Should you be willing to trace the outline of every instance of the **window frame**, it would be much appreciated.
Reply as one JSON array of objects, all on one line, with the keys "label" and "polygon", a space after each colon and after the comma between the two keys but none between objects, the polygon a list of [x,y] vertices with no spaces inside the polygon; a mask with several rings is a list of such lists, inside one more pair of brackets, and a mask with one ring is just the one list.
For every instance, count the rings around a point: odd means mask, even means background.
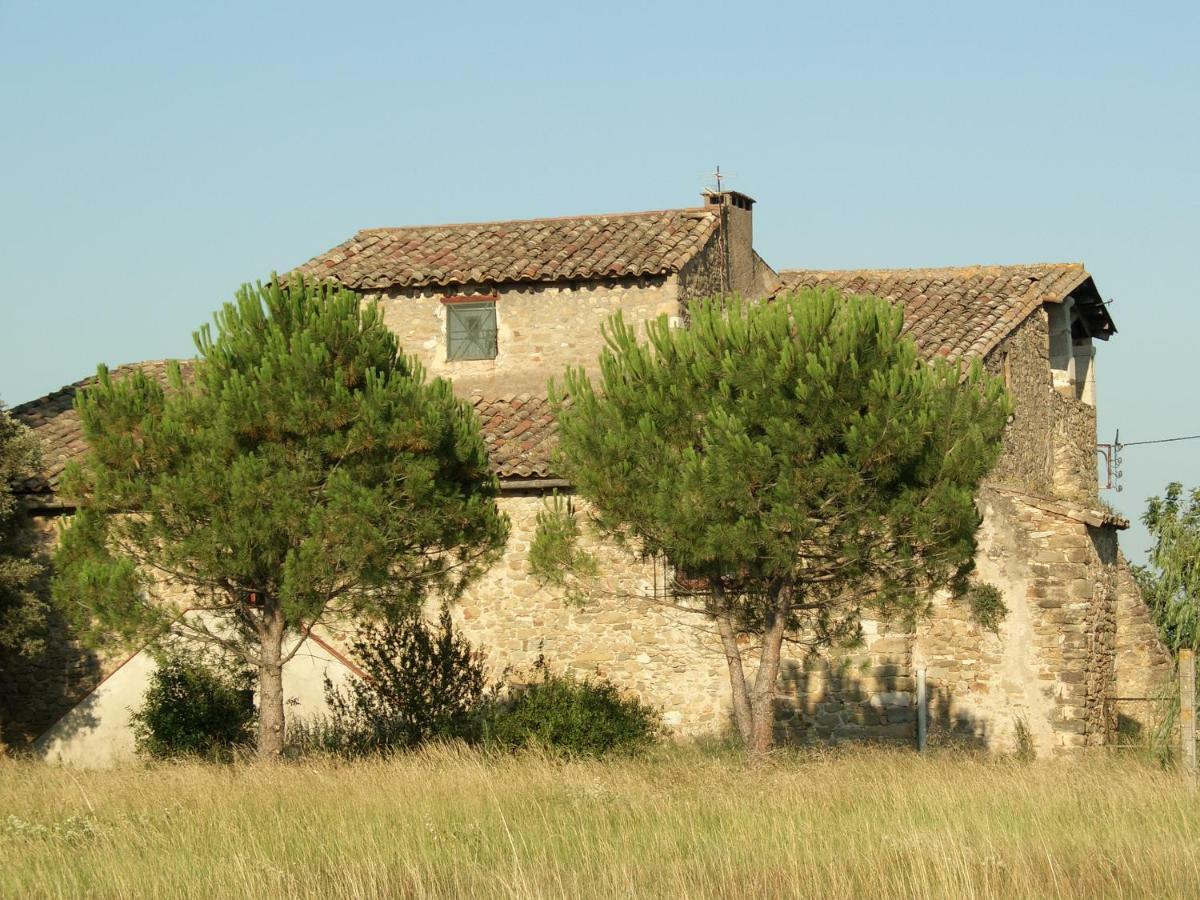
[{"label": "window frame", "polygon": [[[476,295],[448,295],[441,299],[446,311],[446,362],[473,362],[495,360],[498,356],[498,312],[497,305],[498,295],[474,294]],[[453,340],[455,314],[475,310],[491,310],[492,327],[490,347],[491,351],[490,355],[455,355]],[[469,345],[470,341],[463,341]]]}]

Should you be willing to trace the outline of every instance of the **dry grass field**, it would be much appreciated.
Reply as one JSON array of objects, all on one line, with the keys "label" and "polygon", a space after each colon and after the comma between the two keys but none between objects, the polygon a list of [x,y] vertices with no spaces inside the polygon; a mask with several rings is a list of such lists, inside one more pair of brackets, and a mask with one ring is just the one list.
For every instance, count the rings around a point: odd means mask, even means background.
[{"label": "dry grass field", "polygon": [[103,772],[74,772],[0,759],[0,895],[18,897],[497,897],[931,897],[1200,897],[1200,790],[1180,776],[1136,761],[1099,755],[1072,762],[1036,762],[867,749],[782,756],[764,768],[750,769],[732,755],[685,749],[662,750],[645,759],[565,763],[534,755],[503,758],[443,747],[413,756],[354,764],[303,762],[272,767],[177,764]]}]

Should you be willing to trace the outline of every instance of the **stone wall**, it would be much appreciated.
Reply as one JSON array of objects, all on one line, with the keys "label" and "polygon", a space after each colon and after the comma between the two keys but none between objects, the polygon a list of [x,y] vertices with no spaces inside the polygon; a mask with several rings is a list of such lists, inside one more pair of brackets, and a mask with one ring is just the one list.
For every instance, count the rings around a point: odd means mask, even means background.
[{"label": "stone wall", "polygon": [[1171,696],[1176,690],[1174,660],[1162,641],[1126,560],[1119,552],[1116,570],[1116,628],[1115,667],[1110,716],[1123,741],[1134,740],[1159,724],[1169,704],[1157,699]]},{"label": "stone wall", "polygon": [[716,689],[724,675],[724,661],[717,641],[700,619],[657,602],[662,576],[651,561],[640,560],[611,548],[591,546],[600,556],[603,576],[592,601],[582,607],[566,600],[561,592],[538,582],[528,571],[528,550],[536,530],[536,516],[545,501],[539,496],[504,497],[499,502],[513,524],[503,560],[469,588],[453,613],[469,639],[486,653],[493,676],[521,680],[542,655],[554,670],[603,675],[661,707],[666,722],[684,733],[699,733],[724,727],[727,710],[726,697]]},{"label": "stone wall", "polygon": [[[558,590],[539,583],[528,571],[527,557],[542,497],[504,497],[500,503],[513,522],[509,543],[502,561],[469,589],[453,614],[467,637],[486,653],[493,676],[521,680],[541,656],[554,670],[605,676],[661,709],[666,724],[679,736],[725,732],[731,726],[728,675],[719,640],[704,616],[677,608],[665,592],[665,573],[650,560],[640,560],[613,548],[590,546],[600,557],[603,577],[586,605],[572,604]],[[868,737],[906,741],[913,740],[912,679],[906,637],[892,634],[881,623],[867,622],[865,645],[850,652],[809,654],[796,645],[787,648],[781,676],[779,731],[782,738],[799,741]]]},{"label": "stone wall", "polygon": [[[780,675],[779,736],[794,741],[873,739],[909,742],[915,739],[914,678],[917,666],[928,668],[932,740],[961,740],[995,749],[1014,749],[1025,737],[1037,752],[1047,754],[1102,742],[1111,727],[1104,719],[1104,695],[1112,685],[1116,600],[1115,537],[1110,528],[1093,528],[1059,511],[1040,508],[994,491],[986,495],[978,561],[980,577],[1003,588],[1010,612],[996,635],[973,623],[964,604],[941,597],[933,599],[931,616],[912,634],[884,622],[865,621],[863,645],[850,651],[789,649]],[[456,614],[467,635],[487,652],[494,671],[528,669],[541,654],[557,668],[604,675],[662,708],[667,721],[681,734],[698,734],[729,727],[729,690],[722,651],[704,619],[657,602],[663,582],[650,565],[609,550],[602,566],[607,578],[597,601],[583,608],[574,607],[527,573],[527,553],[541,499],[527,496],[502,501],[514,524],[505,560],[470,590]]]},{"label": "stone wall", "polygon": [[[1007,751],[1025,742],[1042,755],[1103,743],[1112,730],[1106,699],[1113,686],[1119,577],[1114,529],[1091,526],[1052,504],[1034,505],[1009,492],[985,491],[977,562],[980,578],[1001,588],[1010,612],[995,635],[972,621],[965,604],[942,597],[933,598],[931,614],[912,634],[886,622],[865,621],[863,645],[852,649],[811,652],[795,644],[788,649],[781,674],[778,730],[782,739],[803,742],[854,739],[912,742],[915,738],[914,679],[917,666],[928,669],[932,741],[957,741]],[[541,498],[508,496],[501,501],[514,524],[505,558],[468,592],[455,614],[468,637],[486,652],[494,673],[527,671],[542,654],[554,668],[604,675],[663,709],[666,721],[680,734],[700,734],[729,727],[729,691],[723,654],[705,619],[663,603],[665,577],[650,564],[609,549],[603,551],[604,582],[593,603],[577,608],[527,573],[527,555]]]},{"label": "stone wall", "polygon": [[[915,739],[913,679],[918,666],[928,670],[932,740],[960,740],[1000,750],[1027,744],[1043,755],[1104,742],[1119,724],[1113,696],[1143,696],[1169,676],[1171,666],[1116,543],[1115,528],[1097,506],[1094,410],[1052,390],[1046,311],[1038,310],[987,357],[988,370],[1006,379],[1015,404],[1001,458],[979,500],[983,517],[977,561],[980,580],[1000,586],[1009,611],[996,635],[979,628],[961,603],[932,597],[930,616],[911,633],[886,622],[864,622],[864,642],[853,650],[810,652],[795,644],[787,650],[780,682],[779,736],[799,742],[865,738],[909,742]],[[520,679],[541,655],[555,668],[605,675],[663,709],[665,722],[680,734],[702,734],[729,728],[729,692],[724,655],[704,619],[665,602],[664,573],[649,562],[601,547],[604,584],[593,604],[577,607],[527,573],[527,555],[542,497],[507,495],[500,501],[514,524],[505,558],[469,590],[454,612],[469,638],[484,651],[495,674]],[[513,286],[498,290],[499,355],[495,361],[446,362],[442,295],[432,292],[394,292],[382,297],[386,321],[435,374],[452,376],[460,393],[541,393],[547,378],[571,364],[594,367],[602,342],[599,325],[618,308],[634,324],[664,313],[677,316],[681,299],[720,291],[719,256],[710,246],[677,276],[605,284]],[[39,660],[0,671],[0,708],[10,741],[19,742],[50,723],[105,672],[105,661],[79,649],[61,623],[50,651]],[[491,293],[483,284],[461,293]]]},{"label": "stone wall", "polygon": [[[483,284],[437,290],[395,289],[367,298],[380,300],[386,324],[398,335],[403,349],[418,356],[431,375],[452,378],[457,392],[465,397],[475,391],[494,396],[528,393],[544,396],[549,378],[560,378],[566,366],[582,366],[593,372],[598,371],[598,358],[604,343],[600,325],[619,310],[627,322],[637,326],[662,314],[677,316],[679,311],[679,290],[676,275],[604,281],[491,285]],[[492,360],[447,360],[446,306],[441,300],[447,295],[496,295],[498,355]]]},{"label": "stone wall", "polygon": [[1033,314],[988,355],[985,366],[989,374],[1004,379],[1013,407],[1012,417],[1003,435],[1003,452],[989,479],[990,483],[1007,486],[1027,493],[1053,496],[1054,450],[1055,429],[1051,402],[1053,395],[1048,358],[1048,327],[1046,313],[1042,308]]},{"label": "stone wall", "polygon": [[928,667],[935,723],[950,723],[952,731],[977,722],[983,725],[981,736],[990,747],[1012,750],[1025,739],[1038,753],[1047,754],[1108,743],[1116,726],[1112,697],[1117,696],[1116,663],[1120,642],[1130,643],[1129,663],[1155,645],[1142,627],[1131,625],[1132,610],[1146,605],[1124,587],[1115,527],[1087,523],[1070,506],[999,490],[985,490],[980,498],[985,512],[977,564],[980,579],[1001,587],[1009,611],[995,636],[970,623],[963,610],[935,602],[934,614],[922,630],[915,653]]},{"label": "stone wall", "polygon": [[1054,424],[1053,438],[1055,451],[1053,476],[1054,496],[1086,503],[1095,503],[1099,493],[1098,458],[1096,443],[1097,425],[1095,408],[1072,396],[1068,397],[1054,391],[1051,395],[1052,416]]},{"label": "stone wall", "polygon": [[1094,407],[1077,398],[1073,392],[1065,393],[1055,390],[1050,362],[1050,336],[1047,310],[1043,307],[1035,312],[988,355],[985,366],[990,374],[1004,379],[1013,405],[1013,415],[1003,437],[1004,451],[988,482],[1031,494],[1095,505],[1099,488],[1096,448],[1096,412]]},{"label": "stone wall", "polygon": [[677,276],[679,287],[679,298],[681,302],[721,295],[728,292],[726,285],[728,280],[724,271],[724,245],[722,236],[718,234],[681,269]]}]

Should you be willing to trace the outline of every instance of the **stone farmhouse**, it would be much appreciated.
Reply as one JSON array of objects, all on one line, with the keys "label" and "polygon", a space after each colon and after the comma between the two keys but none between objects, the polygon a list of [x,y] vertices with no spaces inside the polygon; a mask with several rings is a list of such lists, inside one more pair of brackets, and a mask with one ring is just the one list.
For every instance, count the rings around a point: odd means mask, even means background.
[{"label": "stone farmhouse", "polygon": [[[552,465],[555,425],[546,398],[546,383],[570,364],[596,370],[603,321],[617,311],[636,324],[664,314],[682,323],[686,301],[723,292],[765,298],[805,285],[831,285],[847,293],[872,293],[905,305],[905,328],[927,357],[978,358],[1006,382],[1016,404],[1000,462],[980,492],[979,576],[1002,589],[1009,612],[997,634],[980,629],[956,603],[935,596],[932,615],[911,632],[884,621],[865,623],[866,642],[852,651],[794,652],[781,673],[780,732],[790,740],[882,739],[911,742],[915,733],[914,675],[924,667],[930,684],[930,740],[954,738],[1002,751],[1028,741],[1042,755],[1110,742],[1119,724],[1114,697],[1142,694],[1168,675],[1170,666],[1119,548],[1117,534],[1127,523],[1100,503],[1097,478],[1095,344],[1117,331],[1092,277],[1078,263],[859,271],[775,270],[753,248],[753,199],[736,191],[706,192],[701,206],[652,212],[444,226],[368,229],[297,268],[310,276],[333,280],[382,303],[386,322],[433,375],[447,377],[479,413],[513,528],[505,557],[464,596],[455,615],[497,670],[528,668],[542,653],[552,666],[604,674],[662,708],[666,722],[680,735],[721,731],[729,725],[729,691],[723,653],[703,622],[666,603],[673,579],[663,563],[609,552],[603,577],[612,596],[581,610],[529,575],[526,559],[537,513],[550,490],[570,491]],[[78,656],[65,639],[53,662],[8,679],[4,716],[34,735],[112,665]],[[72,507],[55,488],[66,461],[85,450],[71,398],[84,381],[13,410],[42,437],[47,449],[47,472],[23,486],[31,513],[43,528]]]}]

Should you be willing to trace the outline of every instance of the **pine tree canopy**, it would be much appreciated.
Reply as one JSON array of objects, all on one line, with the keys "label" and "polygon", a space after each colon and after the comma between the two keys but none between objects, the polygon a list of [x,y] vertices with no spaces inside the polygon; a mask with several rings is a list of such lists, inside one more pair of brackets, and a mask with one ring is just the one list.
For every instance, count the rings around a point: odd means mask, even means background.
[{"label": "pine tree canopy", "polygon": [[0,405],[0,651],[33,653],[39,650],[46,609],[45,602],[33,588],[33,583],[42,570],[41,564],[35,559],[30,531],[13,490],[13,484],[17,479],[34,473],[40,461],[40,448],[35,437]]},{"label": "pine tree canopy", "polygon": [[[902,332],[903,311],[882,300],[808,290],[763,303],[711,300],[692,305],[688,328],[672,328],[664,315],[648,325],[644,341],[618,316],[609,322],[596,385],[581,368],[567,371],[564,386],[551,386],[560,423],[559,469],[592,508],[593,523],[602,535],[623,541],[642,553],[665,557],[692,582],[711,586],[706,608],[737,632],[762,634],[774,627],[809,627],[825,638],[856,631],[860,608],[869,606],[886,616],[923,610],[930,589],[951,585],[961,589],[972,562],[978,517],[974,491],[996,460],[1009,409],[1002,384],[986,375],[978,361],[965,367],[940,360],[925,362]],[[571,558],[540,546],[543,558]]]},{"label": "pine tree canopy", "polygon": [[193,379],[185,382],[178,364],[171,368],[167,388],[141,373],[115,382],[101,366],[97,385],[80,392],[77,403],[90,453],[65,475],[64,492],[78,502],[78,511],[63,536],[56,560],[55,598],[95,636],[139,640],[168,626],[178,612],[169,601],[234,613],[237,650],[254,663],[271,628],[306,629],[334,618],[398,616],[433,591],[449,596],[490,563],[506,539],[508,523],[494,501],[498,492],[476,415],[440,378],[428,382],[418,362],[401,354],[377,307],[347,290],[297,279],[244,288],[215,317],[215,332],[207,326],[195,335],[198,352]]}]

